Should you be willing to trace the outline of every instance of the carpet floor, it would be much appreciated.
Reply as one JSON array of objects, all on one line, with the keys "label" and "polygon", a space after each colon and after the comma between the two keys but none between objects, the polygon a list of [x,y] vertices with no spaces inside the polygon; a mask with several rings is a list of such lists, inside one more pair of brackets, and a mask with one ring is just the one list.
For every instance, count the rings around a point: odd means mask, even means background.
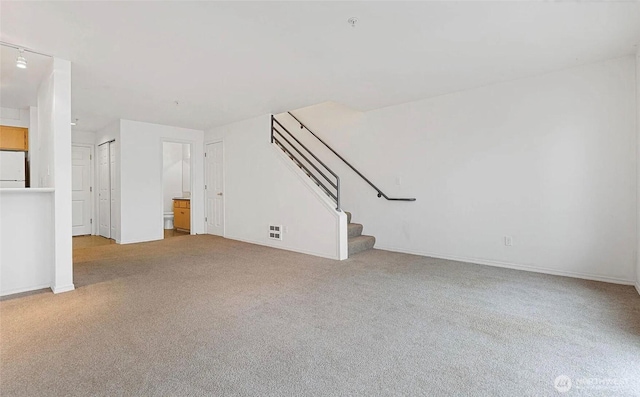
[{"label": "carpet floor", "polygon": [[554,381],[562,374],[572,379],[568,395],[640,396],[640,297],[633,287],[573,279],[375,250],[367,251],[340,262],[205,235],[180,237],[133,245],[109,245],[74,250],[76,291],[57,295],[41,291],[0,301],[0,395],[5,396],[173,396],[344,396],[348,395],[499,396],[558,396]]}]

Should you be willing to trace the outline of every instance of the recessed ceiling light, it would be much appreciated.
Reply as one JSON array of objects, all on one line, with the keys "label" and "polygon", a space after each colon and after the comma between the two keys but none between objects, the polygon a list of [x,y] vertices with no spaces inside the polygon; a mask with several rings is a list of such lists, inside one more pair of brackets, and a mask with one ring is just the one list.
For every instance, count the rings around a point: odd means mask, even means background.
[{"label": "recessed ceiling light", "polygon": [[358,21],[358,18],[356,17],[352,17],[347,20],[347,22],[354,28],[355,28]]},{"label": "recessed ceiling light", "polygon": [[21,48],[20,47],[18,56],[16,60],[16,67],[22,69],[26,69],[27,67],[27,61],[25,57],[23,56],[24,54],[24,49]]}]

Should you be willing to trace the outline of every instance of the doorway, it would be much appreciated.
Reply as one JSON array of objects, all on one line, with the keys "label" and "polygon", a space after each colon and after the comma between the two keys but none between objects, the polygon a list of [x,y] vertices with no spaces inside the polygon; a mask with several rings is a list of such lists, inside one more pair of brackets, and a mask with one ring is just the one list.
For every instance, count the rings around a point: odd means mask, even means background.
[{"label": "doorway", "polygon": [[191,176],[191,143],[163,141],[163,161],[162,184],[164,238],[173,237],[191,234],[192,227],[191,216],[191,193],[192,189]]},{"label": "doorway", "polygon": [[210,143],[205,146],[205,209],[206,233],[220,236],[224,236],[224,198],[223,145],[222,141]]},{"label": "doorway", "polygon": [[72,236],[88,235],[92,235],[92,222],[93,202],[92,197],[93,193],[92,183],[93,179],[92,164],[92,157],[93,147],[86,145],[72,145]]},{"label": "doorway", "polygon": [[109,141],[98,146],[98,188],[99,192],[98,217],[98,235],[108,238],[115,238],[117,230],[117,221],[113,219],[116,213],[115,208],[117,204],[116,185],[116,153],[117,147],[115,141]]}]

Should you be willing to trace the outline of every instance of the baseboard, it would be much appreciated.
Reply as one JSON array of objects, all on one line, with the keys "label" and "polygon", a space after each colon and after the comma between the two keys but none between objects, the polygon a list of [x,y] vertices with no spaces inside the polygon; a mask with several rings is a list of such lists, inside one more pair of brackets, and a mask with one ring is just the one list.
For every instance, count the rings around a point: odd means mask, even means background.
[{"label": "baseboard", "polygon": [[127,241],[119,240],[121,241],[115,240],[117,244],[126,245],[144,243],[152,242],[156,241],[160,241],[164,239],[164,234],[162,237],[152,238],[154,239],[134,240]]},{"label": "baseboard", "polygon": [[636,289],[639,295],[640,295],[640,281],[636,283],[635,286]]},{"label": "baseboard", "polygon": [[6,296],[20,293],[38,290],[43,289],[50,288],[50,284],[48,282],[47,284],[39,285],[30,287],[14,289],[13,290],[5,291],[0,293],[0,296]]},{"label": "baseboard", "polygon": [[453,256],[427,252],[421,252],[410,250],[401,249],[390,247],[378,246],[374,248],[385,250],[416,255],[449,260],[461,262],[491,266],[532,272],[567,277],[625,285],[634,285],[636,281],[606,276],[583,273],[564,271],[535,266],[517,264],[513,263],[473,258]]},{"label": "baseboard", "polygon": [[310,251],[279,246],[266,244],[265,242],[251,240],[228,235],[224,236],[225,238],[242,242],[264,246],[272,248],[285,250],[314,256],[335,260],[340,260],[339,256],[333,256],[315,252]]},{"label": "baseboard", "polygon": [[71,284],[69,285],[57,287],[55,286],[51,286],[51,289],[53,292],[55,294],[67,292],[74,290],[75,288],[73,284]]}]

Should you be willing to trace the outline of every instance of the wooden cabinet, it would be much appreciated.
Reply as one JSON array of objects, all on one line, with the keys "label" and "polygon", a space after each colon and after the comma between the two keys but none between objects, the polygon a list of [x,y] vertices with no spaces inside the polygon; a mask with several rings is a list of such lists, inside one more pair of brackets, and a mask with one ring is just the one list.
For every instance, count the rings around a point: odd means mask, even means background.
[{"label": "wooden cabinet", "polygon": [[174,228],[182,230],[190,231],[190,200],[184,199],[173,199],[174,224]]},{"label": "wooden cabinet", "polygon": [[28,129],[19,127],[1,126],[0,124],[0,150],[28,151]]}]

